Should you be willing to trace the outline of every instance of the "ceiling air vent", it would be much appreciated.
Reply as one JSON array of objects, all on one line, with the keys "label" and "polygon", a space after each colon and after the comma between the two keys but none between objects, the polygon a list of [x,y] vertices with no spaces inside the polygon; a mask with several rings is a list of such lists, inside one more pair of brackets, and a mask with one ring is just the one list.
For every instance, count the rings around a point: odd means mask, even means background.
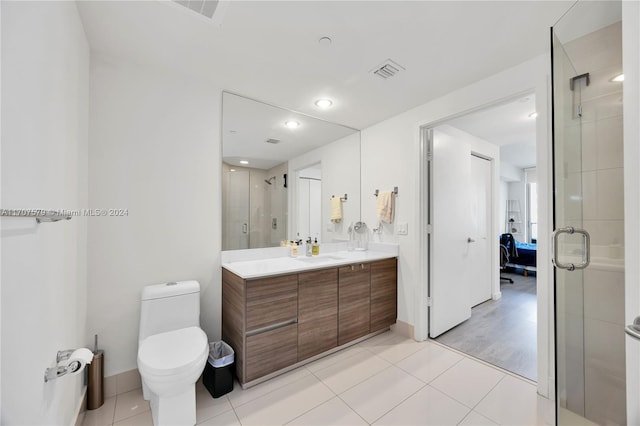
[{"label": "ceiling air vent", "polygon": [[280,140],[271,138],[269,139],[268,140],[267,138],[266,143],[274,144],[277,144],[281,142]]},{"label": "ceiling air vent", "polygon": [[228,4],[229,0],[222,1],[216,0],[172,0],[173,3],[180,5],[209,19],[215,22],[217,20],[221,21],[221,15]]},{"label": "ceiling air vent", "polygon": [[392,60],[388,59],[371,71],[371,72],[381,78],[386,79],[395,76],[399,72],[406,69],[400,65]]}]

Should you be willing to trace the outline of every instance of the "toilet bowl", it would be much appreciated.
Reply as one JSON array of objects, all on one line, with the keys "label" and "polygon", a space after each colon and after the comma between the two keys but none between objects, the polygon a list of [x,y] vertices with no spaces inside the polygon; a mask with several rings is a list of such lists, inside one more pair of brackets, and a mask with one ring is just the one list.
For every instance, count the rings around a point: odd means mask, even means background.
[{"label": "toilet bowl", "polygon": [[209,348],[206,334],[198,327],[191,327],[153,335],[140,342],[138,354],[138,366],[145,389],[146,396],[150,401],[154,425],[182,425],[195,424],[195,383],[201,374],[207,361]]},{"label": "toilet bowl", "polygon": [[175,425],[196,425],[196,416],[195,383],[202,373],[208,358],[209,348],[207,336],[199,326],[199,284],[195,281],[184,281],[148,286],[143,288],[137,362],[142,381],[144,398],[150,402],[154,426]]}]

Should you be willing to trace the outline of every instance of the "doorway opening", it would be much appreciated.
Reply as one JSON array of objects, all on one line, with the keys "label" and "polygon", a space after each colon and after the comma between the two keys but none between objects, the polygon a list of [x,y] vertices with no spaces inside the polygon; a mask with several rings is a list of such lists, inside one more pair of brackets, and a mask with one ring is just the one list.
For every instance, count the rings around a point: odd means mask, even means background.
[{"label": "doorway opening", "polygon": [[499,104],[439,123],[425,131],[429,154],[429,221],[432,231],[429,236],[429,337],[445,345],[534,381],[537,381],[537,297],[536,274],[537,232],[536,145],[535,95],[526,94]]}]

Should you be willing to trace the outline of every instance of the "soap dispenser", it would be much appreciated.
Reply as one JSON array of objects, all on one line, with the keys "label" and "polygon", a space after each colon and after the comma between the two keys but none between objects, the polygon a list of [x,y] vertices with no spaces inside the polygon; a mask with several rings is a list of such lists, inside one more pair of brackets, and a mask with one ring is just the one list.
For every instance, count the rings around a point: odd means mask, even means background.
[{"label": "soap dispenser", "polygon": [[316,256],[319,255],[319,245],[316,237],[312,246],[312,255]]},{"label": "soap dispenser", "polygon": [[310,236],[306,242],[306,256],[310,257],[311,255],[312,257],[312,245],[311,238]]},{"label": "soap dispenser", "polygon": [[290,256],[293,257],[297,257],[298,255],[298,246],[297,242],[293,242],[291,246],[291,251]]}]

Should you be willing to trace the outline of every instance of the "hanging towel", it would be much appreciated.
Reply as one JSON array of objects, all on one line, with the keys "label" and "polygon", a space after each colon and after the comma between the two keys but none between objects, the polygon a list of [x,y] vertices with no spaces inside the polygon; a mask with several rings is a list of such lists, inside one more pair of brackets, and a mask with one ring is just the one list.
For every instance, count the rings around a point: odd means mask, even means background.
[{"label": "hanging towel", "polygon": [[379,220],[390,224],[394,221],[395,200],[395,196],[394,192],[390,191],[379,191],[377,199],[377,216]]},{"label": "hanging towel", "polygon": [[341,222],[342,218],[342,202],[340,198],[341,197],[335,197],[335,196],[331,198],[331,221],[335,223],[337,223]]}]

